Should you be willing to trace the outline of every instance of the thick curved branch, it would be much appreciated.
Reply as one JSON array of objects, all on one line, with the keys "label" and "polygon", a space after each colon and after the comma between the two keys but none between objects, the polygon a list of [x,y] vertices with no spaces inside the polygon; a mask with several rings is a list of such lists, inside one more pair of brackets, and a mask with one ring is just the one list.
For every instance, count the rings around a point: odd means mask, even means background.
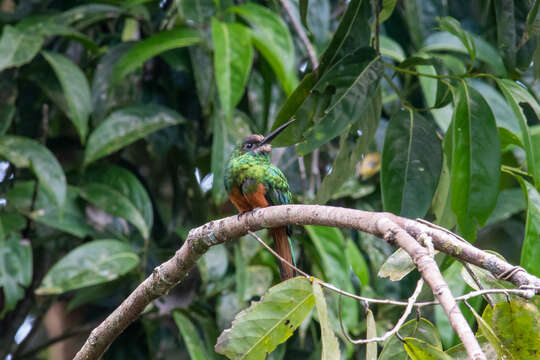
[{"label": "thick curved branch", "polygon": [[[426,267],[422,252],[428,253],[424,246],[426,234],[431,238],[434,248],[458,259],[481,267],[489,271],[496,277],[502,277],[519,287],[534,289],[536,294],[540,293],[540,279],[524,271],[514,271],[516,267],[453,236],[449,233],[409,219],[399,217],[389,213],[380,213],[326,206],[312,205],[283,205],[258,209],[240,217],[234,216],[211,222],[191,230],[185,242],[172,258],[155,269],[153,273],[130,294],[126,300],[93,331],[75,358],[79,360],[86,359],[98,359],[121,332],[136,319],[150,302],[163,295],[184,278],[197,261],[211,246],[225,242],[263,228],[275,227],[290,224],[321,225],[355,229],[375,235],[405,248],[417,262],[420,271]],[[451,312],[450,316],[454,317],[459,310],[452,296]],[[444,293],[450,293],[445,289],[438,289]],[[461,329],[453,328],[458,334]],[[426,283],[432,285],[431,280]]]}]

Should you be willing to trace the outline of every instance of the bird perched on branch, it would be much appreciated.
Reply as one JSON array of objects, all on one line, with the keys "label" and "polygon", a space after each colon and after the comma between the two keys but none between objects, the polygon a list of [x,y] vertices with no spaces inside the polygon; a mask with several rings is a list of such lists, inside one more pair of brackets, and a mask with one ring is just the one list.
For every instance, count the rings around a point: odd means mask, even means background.
[{"label": "bird perched on branch", "polygon": [[[292,199],[287,179],[279,168],[271,163],[271,147],[270,142],[294,120],[293,119],[278,128],[265,137],[261,135],[255,134],[246,137],[236,148],[232,154],[226,168],[224,181],[226,190],[230,199],[240,213],[239,217],[246,212],[259,208],[275,205],[289,204]],[[269,229],[274,241],[274,246],[277,253],[290,263],[294,263],[292,245],[289,238],[290,229],[286,226]],[[285,263],[280,261],[279,265],[280,269],[281,279],[285,280],[294,277],[294,270]]]}]

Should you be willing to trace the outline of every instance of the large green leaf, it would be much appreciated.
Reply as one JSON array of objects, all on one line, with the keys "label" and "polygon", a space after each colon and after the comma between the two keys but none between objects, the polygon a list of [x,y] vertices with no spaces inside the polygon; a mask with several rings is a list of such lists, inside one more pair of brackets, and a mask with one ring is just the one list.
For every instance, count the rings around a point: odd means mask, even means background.
[{"label": "large green leaf", "polygon": [[178,310],[173,310],[173,316],[174,320],[179,329],[189,354],[191,360],[206,360],[210,358],[210,357],[206,350],[206,347],[197,329],[189,317],[188,317],[182,312]]},{"label": "large green leaf", "polygon": [[61,259],[48,271],[36,293],[40,295],[47,295],[60,294],[72,290],[112,281],[132,270],[138,264],[139,260],[138,256],[128,245],[117,240],[108,240],[95,240],[79,246],[70,252]]},{"label": "large green leaf", "polygon": [[472,64],[474,65],[476,57],[476,46],[474,41],[471,35],[461,27],[461,24],[455,19],[451,17],[444,17],[439,20],[439,25],[441,30],[447,31],[458,38],[466,49],[469,54]]},{"label": "large green leaf", "polygon": [[329,320],[327,304],[321,287],[318,281],[314,279],[313,284],[313,294],[315,299],[321,331],[322,351],[321,360],[325,360],[340,359],[339,343],[333,331]]},{"label": "large green leaf", "polygon": [[381,180],[381,188],[384,210],[403,216],[411,218],[422,218],[427,213],[437,186],[442,166],[442,154],[441,143],[437,135],[435,126],[419,114],[411,111],[400,111],[392,116],[386,132],[382,157]]},{"label": "large green leaf", "polygon": [[90,134],[86,150],[84,163],[86,165],[123,147],[153,132],[165,127],[178,124],[185,121],[179,114],[172,110],[162,106],[151,104],[142,105],[142,104],[121,109],[114,112],[110,115]]},{"label": "large green leaf", "polygon": [[527,216],[525,228],[525,233],[522,248],[520,264],[530,273],[537,276],[540,276],[540,265],[538,261],[540,254],[540,194],[530,183],[522,179],[519,179],[524,193],[527,200]]},{"label": "large green leaf", "polygon": [[524,300],[515,298],[507,302],[500,302],[491,310],[488,305],[484,313],[483,317],[493,330],[504,346],[510,353],[514,359],[537,359],[540,352],[540,312],[535,304]]},{"label": "large green leaf", "polygon": [[3,292],[3,307],[0,312],[0,319],[9,311],[14,309],[18,301],[24,297],[25,293],[23,289],[31,284],[33,268],[32,257],[32,247],[28,241],[22,241],[17,237],[12,237],[5,241],[0,241],[0,288]]},{"label": "large green leaf", "polygon": [[392,39],[386,36],[381,35],[379,40],[380,42],[380,46],[381,56],[385,56],[398,62],[404,61],[406,57],[404,51],[399,43]]},{"label": "large green leaf", "polygon": [[189,46],[196,44],[200,41],[200,37],[197,31],[186,28],[178,28],[173,30],[163,31],[158,33],[148,38],[136,43],[129,51],[122,55],[114,67],[112,78],[112,83],[114,84],[139,67],[146,61],[155,56],[167,50]]},{"label": "large green leaf", "polygon": [[370,272],[369,267],[366,261],[358,248],[353,240],[349,238],[346,245],[346,257],[354,272],[360,281],[361,286],[368,286],[370,282]]},{"label": "large green leaf", "polygon": [[498,0],[493,2],[494,6],[497,29],[497,34],[496,38],[499,51],[503,58],[505,63],[509,70],[513,70],[516,65],[516,59],[517,53],[516,48],[518,41],[516,31],[516,18],[514,0]]},{"label": "large green leaf", "polygon": [[286,25],[280,17],[274,12],[265,7],[252,3],[248,3],[228,9],[243,17],[250,24],[253,29],[252,33],[253,43],[265,58],[271,66],[287,95],[290,95],[296,87],[298,83],[296,76],[295,66],[294,47],[291,35]]},{"label": "large green leaf", "polygon": [[214,69],[216,76],[216,81],[222,107],[225,114],[228,118],[232,116],[232,111],[241,99],[249,76],[253,58],[253,50],[249,31],[243,25],[222,23],[215,19],[212,19],[212,29],[214,49]]},{"label": "large green leaf", "polygon": [[23,31],[21,31],[9,25],[4,25],[2,36],[0,39],[0,54],[3,54],[0,58],[0,71],[10,67],[23,65],[31,61],[39,51],[44,41],[43,37],[36,34]]},{"label": "large green leaf", "polygon": [[[350,275],[350,266],[347,261],[347,258],[343,256],[345,245],[345,241],[340,230],[332,227],[318,226],[311,226],[304,226],[308,234],[316,249],[321,261],[325,276],[329,282],[346,291],[353,293],[355,292]],[[356,301],[346,296],[343,300],[343,323],[351,330],[355,330],[358,324],[358,306]]]},{"label": "large green leaf", "polygon": [[35,141],[25,137],[11,136],[0,136],[0,156],[20,168],[30,168],[34,173],[45,190],[51,193],[54,197],[56,203],[62,208],[66,194],[66,179],[62,168],[52,153],[47,148]]},{"label": "large green leaf", "polygon": [[451,202],[452,210],[456,214],[459,228],[464,237],[470,241],[474,241],[476,236],[476,226],[484,224],[495,206],[498,194],[501,158],[500,142],[494,118],[489,106],[482,96],[476,90],[462,84],[457,90],[457,102],[452,125],[452,154],[451,177]]},{"label": "large green leaf", "polygon": [[121,192],[108,184],[96,182],[90,182],[80,187],[80,194],[83,198],[97,207],[112,215],[124,218],[133,224],[140,232],[142,236],[146,239],[150,236],[150,228],[139,210],[131,200]]},{"label": "large green leaf", "polygon": [[306,278],[297,277],[278,284],[269,290],[260,302],[255,302],[246,310],[238,314],[233,322],[232,327],[221,334],[215,347],[216,352],[226,355],[229,359],[264,359],[281,343],[290,337],[302,322],[314,306],[315,300],[310,282]]},{"label": "large green leaf", "polygon": [[297,153],[304,155],[310,152],[344,132],[350,122],[361,121],[360,117],[376,93],[383,68],[382,62],[373,49],[367,48],[362,48],[346,56],[338,62],[323,75],[311,92],[311,97],[318,97],[321,105],[326,104],[323,108],[315,110],[314,119],[307,124],[312,126],[304,135],[304,141],[297,145]]},{"label": "large green leaf", "polygon": [[531,94],[525,89],[523,87],[512,81],[507,79],[497,79],[497,83],[507,101],[510,105],[518,121],[521,131],[521,139],[525,148],[527,163],[527,167],[528,171],[532,176],[534,180],[534,184],[537,189],[540,188],[540,170],[537,166],[535,158],[535,151],[532,144],[526,116],[521,105],[522,104],[528,104],[532,109],[538,118],[540,119],[540,106]]},{"label": "large green leaf", "polygon": [[64,56],[57,53],[43,51],[42,54],[49,63],[55,72],[60,82],[68,106],[69,112],[68,116],[75,126],[80,137],[82,143],[84,143],[88,130],[88,119],[92,111],[92,104],[89,85],[85,76],[78,66]]},{"label": "large green leaf", "polygon": [[408,354],[412,360],[453,360],[453,358],[443,352],[442,349],[436,347],[422,340],[410,337],[406,337],[403,344]]},{"label": "large green leaf", "polygon": [[32,181],[18,182],[10,189],[6,196],[9,206],[15,207],[18,211],[27,216],[36,222],[68,233],[80,238],[88,236],[92,236],[96,233],[92,227],[88,225],[83,206],[77,201],[79,194],[78,189],[68,185],[65,201],[61,210],[48,192],[44,191],[42,186],[39,187],[33,211],[31,211],[31,206],[35,183]]}]

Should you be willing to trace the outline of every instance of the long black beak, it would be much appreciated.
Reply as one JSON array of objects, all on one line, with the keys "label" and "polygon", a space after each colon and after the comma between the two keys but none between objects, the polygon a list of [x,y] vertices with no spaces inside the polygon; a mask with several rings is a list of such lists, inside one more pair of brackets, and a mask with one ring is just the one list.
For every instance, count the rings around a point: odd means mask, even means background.
[{"label": "long black beak", "polygon": [[271,142],[273,139],[293,122],[295,121],[295,117],[273,131],[264,138],[257,146],[258,147]]}]

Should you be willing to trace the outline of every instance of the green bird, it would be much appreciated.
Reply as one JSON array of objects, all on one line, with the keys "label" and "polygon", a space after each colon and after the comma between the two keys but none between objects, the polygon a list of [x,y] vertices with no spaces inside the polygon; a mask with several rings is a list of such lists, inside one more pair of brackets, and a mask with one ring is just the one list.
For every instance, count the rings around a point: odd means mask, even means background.
[{"label": "green bird", "polygon": [[[270,162],[271,148],[270,142],[294,120],[293,119],[278,128],[265,137],[261,135],[255,134],[246,137],[236,148],[232,154],[226,168],[224,182],[227,193],[231,201],[241,214],[255,209],[274,205],[289,204],[292,200],[288,182],[281,170]],[[289,239],[290,229],[286,226],[269,229],[274,241],[275,251],[289,263],[294,264],[292,248],[292,244]],[[284,262],[280,261],[279,266],[282,281],[295,276],[294,270]]]}]

